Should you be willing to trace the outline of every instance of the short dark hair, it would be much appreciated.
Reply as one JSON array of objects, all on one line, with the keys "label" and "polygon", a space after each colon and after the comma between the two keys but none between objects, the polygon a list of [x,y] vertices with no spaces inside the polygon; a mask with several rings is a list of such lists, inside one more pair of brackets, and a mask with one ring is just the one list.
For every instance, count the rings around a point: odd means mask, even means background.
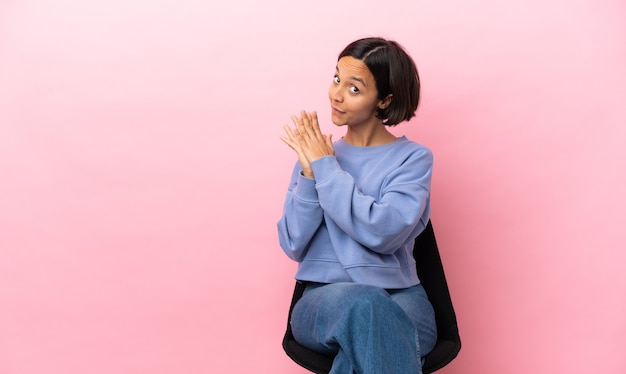
[{"label": "short dark hair", "polygon": [[397,42],[377,37],[370,37],[357,40],[349,44],[339,55],[338,60],[347,56],[362,60],[374,76],[378,93],[378,99],[383,99],[392,93],[392,99],[390,105],[384,109],[378,108],[377,117],[383,120],[385,125],[394,126],[403,121],[407,121],[414,116],[418,106],[420,93],[420,82],[416,66],[413,60]]}]

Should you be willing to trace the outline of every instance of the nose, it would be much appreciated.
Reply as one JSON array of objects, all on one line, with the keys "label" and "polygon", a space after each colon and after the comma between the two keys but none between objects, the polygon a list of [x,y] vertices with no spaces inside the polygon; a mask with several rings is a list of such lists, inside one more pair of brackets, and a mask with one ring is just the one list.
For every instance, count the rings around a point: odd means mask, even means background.
[{"label": "nose", "polygon": [[341,95],[340,88],[336,84],[332,84],[329,88],[329,97],[331,101],[338,102],[342,102],[343,100],[343,96]]}]

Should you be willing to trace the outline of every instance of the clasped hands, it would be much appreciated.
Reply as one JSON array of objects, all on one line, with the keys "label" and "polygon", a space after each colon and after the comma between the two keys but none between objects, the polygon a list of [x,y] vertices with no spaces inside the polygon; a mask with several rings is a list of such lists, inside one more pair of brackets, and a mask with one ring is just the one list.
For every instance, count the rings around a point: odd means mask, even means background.
[{"label": "clasped hands", "polygon": [[311,167],[311,163],[316,160],[325,156],[334,155],[334,148],[332,144],[332,135],[326,135],[321,133],[316,111],[310,112],[302,111],[299,117],[295,115],[291,116],[294,126],[293,131],[287,124],[283,127],[287,135],[279,138],[297,153],[302,168],[302,172],[305,177],[315,178]]}]

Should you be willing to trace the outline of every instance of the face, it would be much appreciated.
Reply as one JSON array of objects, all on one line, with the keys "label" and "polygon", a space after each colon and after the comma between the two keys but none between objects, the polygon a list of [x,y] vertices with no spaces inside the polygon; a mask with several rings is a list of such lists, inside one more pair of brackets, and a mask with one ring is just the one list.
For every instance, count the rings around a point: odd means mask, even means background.
[{"label": "face", "polygon": [[363,61],[349,56],[345,56],[340,59],[337,64],[335,75],[329,89],[329,97],[331,105],[332,115],[332,122],[338,126],[363,126],[378,124],[382,121],[376,117],[376,111],[378,107],[384,107],[389,104],[387,99],[383,100],[379,100],[374,77]]}]

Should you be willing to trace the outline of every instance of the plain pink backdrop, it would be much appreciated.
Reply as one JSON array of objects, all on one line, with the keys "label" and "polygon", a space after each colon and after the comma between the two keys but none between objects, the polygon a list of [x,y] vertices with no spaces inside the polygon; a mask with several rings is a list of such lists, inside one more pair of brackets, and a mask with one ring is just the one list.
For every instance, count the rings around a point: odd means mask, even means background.
[{"label": "plain pink backdrop", "polygon": [[239,1],[55,0],[5,0],[0,3],[0,374],[306,373],[285,356],[280,346],[296,265],[285,257],[277,244],[276,224],[295,155],[278,139],[291,114],[303,109],[319,111],[325,131],[342,134],[330,124],[326,93],[340,49],[355,38],[378,34],[400,41],[416,59],[423,83],[423,100],[417,118],[393,130],[432,147],[436,158],[433,192],[433,219],[460,325],[463,348],[458,358],[440,373],[622,373],[626,371],[626,265],[624,224],[626,168],[626,4],[622,0],[466,1]]}]

